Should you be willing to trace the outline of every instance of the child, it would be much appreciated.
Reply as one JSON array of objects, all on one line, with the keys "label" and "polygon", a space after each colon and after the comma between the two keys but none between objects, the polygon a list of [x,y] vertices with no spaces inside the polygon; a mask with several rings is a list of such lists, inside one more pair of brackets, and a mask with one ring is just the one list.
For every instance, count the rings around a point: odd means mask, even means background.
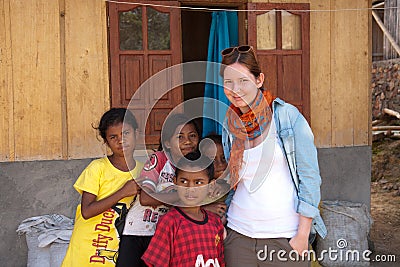
[{"label": "child", "polygon": [[[226,161],[223,149],[222,142],[222,136],[217,134],[210,134],[203,138],[201,142],[200,149],[204,154],[206,156],[210,158],[210,159],[214,159],[214,178],[217,179],[222,176],[228,165],[227,161]],[[204,140],[205,144],[203,146],[202,144]]]},{"label": "child", "polygon": [[74,228],[68,249],[62,264],[63,267],[90,266],[114,266],[119,244],[119,235],[114,224],[121,214],[117,213],[122,209],[128,207],[140,189],[133,179],[137,177],[143,165],[133,158],[136,142],[138,124],[132,113],[126,109],[120,108],[113,108],[103,114],[97,129],[104,142],[112,151],[112,155],[99,159],[93,160],[81,174],[73,187],[82,195],[81,204],[77,206]]},{"label": "child", "polygon": [[[163,203],[172,203],[177,202],[178,198],[176,193],[169,194],[165,193],[174,187],[173,178],[175,175],[175,163],[183,156],[198,149],[199,139],[199,131],[195,123],[182,114],[175,114],[168,117],[164,123],[161,135],[160,150],[152,155],[145,165],[140,176],[140,184],[143,189],[140,195],[140,203],[138,199],[129,211],[124,230],[121,240],[117,265],[119,267],[146,266],[141,257],[147,248],[154,233],[158,219],[169,209]],[[152,198],[150,195],[154,196],[156,199]]]},{"label": "child", "polygon": [[[221,217],[222,222],[225,224],[226,220],[225,214],[226,212],[225,196],[230,188],[229,183],[224,179],[227,179],[227,174],[225,171],[228,165],[224,155],[222,143],[222,136],[215,134],[210,134],[202,139],[200,143],[200,150],[204,155],[213,160],[214,168],[214,176],[215,180],[212,182],[219,185],[219,190],[213,190],[213,194],[209,198],[205,200],[206,205],[202,206],[207,210],[213,212]],[[217,199],[217,201],[213,200]]]},{"label": "child", "polygon": [[220,219],[216,215],[201,208],[201,204],[208,193],[208,184],[213,178],[213,165],[207,157],[201,157],[198,152],[188,154],[177,163],[175,181],[180,201],[180,207],[173,207],[159,222],[154,236],[151,241],[149,246],[142,258],[148,266],[167,267],[171,267],[178,266],[183,267],[190,266],[225,266],[224,259],[223,241],[224,237],[224,228]]}]

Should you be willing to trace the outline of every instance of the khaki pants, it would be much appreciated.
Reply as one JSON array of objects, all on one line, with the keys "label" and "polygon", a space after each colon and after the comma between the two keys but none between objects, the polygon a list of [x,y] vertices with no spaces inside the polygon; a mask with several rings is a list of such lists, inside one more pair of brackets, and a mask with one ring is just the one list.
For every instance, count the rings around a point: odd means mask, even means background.
[{"label": "khaki pants", "polygon": [[228,228],[227,232],[227,236],[224,241],[225,257],[226,267],[257,267],[266,266],[270,267],[275,266],[277,267],[282,266],[307,267],[310,265],[307,259],[304,260],[293,251],[289,243],[288,239],[284,238],[258,239],[248,237],[238,233],[233,230]]}]

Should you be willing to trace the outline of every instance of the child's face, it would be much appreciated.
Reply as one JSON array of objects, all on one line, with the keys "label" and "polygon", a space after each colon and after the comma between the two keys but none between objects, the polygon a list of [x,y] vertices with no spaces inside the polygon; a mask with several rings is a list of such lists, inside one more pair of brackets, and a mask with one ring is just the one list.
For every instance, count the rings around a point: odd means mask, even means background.
[{"label": "child's face", "polygon": [[182,127],[182,125],[177,127],[174,134],[169,141],[165,142],[166,147],[170,149],[171,154],[174,160],[176,161],[187,154],[196,150],[199,142],[199,136],[193,124],[187,124]]},{"label": "child's face", "polygon": [[214,159],[213,163],[214,165],[214,178],[217,178],[221,176],[227,167],[228,165],[225,158],[222,145],[218,143],[219,144],[209,146],[204,150],[204,154],[211,159],[215,158]]},{"label": "child's face", "polygon": [[114,155],[124,156],[124,152],[127,155],[132,155],[135,149],[136,143],[136,133],[132,126],[128,124],[118,123],[108,127],[106,131],[106,142],[112,151]]},{"label": "child's face", "polygon": [[199,206],[208,194],[208,188],[209,178],[206,170],[194,171],[187,171],[181,170],[176,178],[176,184],[178,187],[177,191],[180,199],[182,203],[186,206]]}]

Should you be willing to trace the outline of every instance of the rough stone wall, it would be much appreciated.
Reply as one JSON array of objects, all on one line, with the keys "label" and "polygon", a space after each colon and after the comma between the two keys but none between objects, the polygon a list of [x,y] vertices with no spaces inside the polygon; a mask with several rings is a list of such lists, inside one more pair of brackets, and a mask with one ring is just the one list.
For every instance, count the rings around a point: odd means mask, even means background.
[{"label": "rough stone wall", "polygon": [[385,108],[387,108],[400,112],[400,58],[390,60],[373,62],[372,67],[371,92],[372,90],[372,118],[373,120],[377,119],[383,115],[381,111]]}]

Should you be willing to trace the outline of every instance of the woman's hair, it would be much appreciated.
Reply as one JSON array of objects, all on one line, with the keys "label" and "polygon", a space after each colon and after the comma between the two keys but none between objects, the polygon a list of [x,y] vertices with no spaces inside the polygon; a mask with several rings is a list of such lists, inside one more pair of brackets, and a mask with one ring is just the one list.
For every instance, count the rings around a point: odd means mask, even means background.
[{"label": "woman's hair", "polygon": [[224,75],[224,71],[227,66],[235,63],[239,63],[244,66],[257,78],[258,78],[261,72],[262,72],[258,62],[255,54],[253,48],[252,48],[247,52],[240,52],[236,49],[235,49],[229,54],[222,57],[222,60],[220,70],[220,74],[222,78]]},{"label": "woman's hair", "polygon": [[166,147],[163,145],[165,141],[170,141],[179,125],[183,125],[192,124],[194,127],[196,131],[200,138],[200,131],[197,125],[194,120],[195,119],[190,119],[185,115],[181,113],[176,113],[167,117],[163,125],[161,133],[161,137],[160,144],[158,150],[161,151],[162,149]]},{"label": "woman's hair", "polygon": [[106,131],[110,126],[115,125],[121,123],[126,123],[130,125],[134,130],[138,129],[138,125],[136,119],[132,113],[128,109],[124,108],[111,108],[111,109],[104,113],[101,118],[98,127],[93,127],[98,130],[99,135],[103,138],[104,141],[106,141]]},{"label": "woman's hair", "polygon": [[195,172],[196,171],[201,170],[205,170],[210,181],[214,179],[214,168],[213,161],[207,157],[206,156],[202,156],[199,151],[194,151],[196,152],[191,152],[186,155],[179,160],[177,164],[175,172],[175,176],[177,177],[179,173],[186,170]]}]

